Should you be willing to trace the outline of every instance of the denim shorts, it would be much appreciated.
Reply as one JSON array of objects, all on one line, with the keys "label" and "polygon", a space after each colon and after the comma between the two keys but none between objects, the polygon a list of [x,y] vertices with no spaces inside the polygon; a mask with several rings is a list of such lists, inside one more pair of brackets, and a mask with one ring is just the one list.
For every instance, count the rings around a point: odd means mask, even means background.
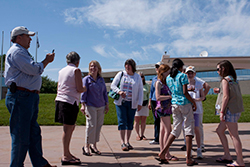
[{"label": "denim shorts", "polygon": [[229,109],[228,109],[225,116],[225,120],[226,122],[230,122],[237,123],[239,118],[240,118],[241,114],[242,113],[236,113],[232,114]]},{"label": "denim shorts", "polygon": [[116,105],[116,109],[118,121],[118,130],[133,130],[133,125],[136,109],[132,109],[132,102],[130,101],[124,101],[123,100],[122,105]]}]

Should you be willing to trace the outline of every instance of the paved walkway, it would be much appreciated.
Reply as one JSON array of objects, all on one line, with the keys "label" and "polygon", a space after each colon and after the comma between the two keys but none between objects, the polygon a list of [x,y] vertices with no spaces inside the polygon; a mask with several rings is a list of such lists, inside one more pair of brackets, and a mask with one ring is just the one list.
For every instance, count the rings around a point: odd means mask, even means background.
[{"label": "paved walkway", "polygon": [[[85,126],[77,126],[74,132],[71,144],[71,150],[73,154],[81,159],[82,163],[80,166],[89,167],[144,167],[163,166],[182,167],[186,166],[185,161],[185,152],[180,150],[180,149],[183,144],[183,137],[176,139],[170,149],[172,155],[176,156],[181,160],[174,162],[170,161],[170,164],[161,165],[154,158],[159,151],[159,145],[149,145],[148,142],[152,139],[153,133],[153,125],[147,125],[145,136],[148,137],[148,141],[135,141],[136,136],[134,130],[132,134],[130,143],[134,146],[134,150],[127,152],[122,151],[120,147],[120,140],[117,126],[103,126],[100,141],[97,146],[102,153],[101,156],[94,155],[90,157],[82,155],[81,149],[84,143],[85,130]],[[61,166],[60,159],[61,161],[62,147],[61,139],[62,133],[62,126],[42,126],[43,145],[44,155],[52,165],[56,164],[59,167]],[[225,166],[225,164],[221,164],[214,161],[223,154],[223,149],[215,132],[217,124],[204,124],[206,151],[203,155],[205,159],[201,160],[196,160],[199,162],[199,166],[203,166],[214,167]],[[11,141],[9,133],[9,127],[1,126],[0,129],[0,167],[8,167],[10,160]],[[243,147],[243,155],[246,166],[250,167],[250,123],[239,123],[239,132]],[[233,156],[233,159],[236,159],[234,147],[227,131],[226,133],[229,140],[230,150]],[[25,163],[25,167],[32,167],[28,154]],[[194,159],[196,155],[194,152]]]}]

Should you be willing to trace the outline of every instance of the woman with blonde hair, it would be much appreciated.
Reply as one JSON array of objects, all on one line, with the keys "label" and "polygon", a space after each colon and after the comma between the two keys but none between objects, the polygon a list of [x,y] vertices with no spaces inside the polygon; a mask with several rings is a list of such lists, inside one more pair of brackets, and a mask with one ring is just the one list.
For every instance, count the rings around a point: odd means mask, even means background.
[{"label": "woman with blonde hair", "polygon": [[86,128],[85,143],[85,147],[82,148],[83,152],[84,155],[88,156],[92,156],[91,152],[100,155],[101,153],[97,148],[97,142],[99,142],[101,129],[104,120],[104,116],[108,111],[109,110],[108,99],[105,82],[101,75],[101,67],[98,61],[93,60],[89,64],[89,75],[88,75],[82,79],[84,87],[85,85],[87,89],[87,91],[81,94],[81,112],[85,115],[86,119]]}]

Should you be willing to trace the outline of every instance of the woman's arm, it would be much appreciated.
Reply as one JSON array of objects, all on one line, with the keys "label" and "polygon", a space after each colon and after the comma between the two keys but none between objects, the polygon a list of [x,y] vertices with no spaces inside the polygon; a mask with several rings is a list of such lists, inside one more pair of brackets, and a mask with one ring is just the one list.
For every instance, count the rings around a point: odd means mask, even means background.
[{"label": "woman's arm", "polygon": [[75,80],[77,92],[82,93],[82,92],[86,92],[86,90],[87,90],[85,86],[83,86],[82,81],[81,74],[81,70],[80,69],[76,69],[75,72]]},{"label": "woman's arm", "polygon": [[155,90],[156,100],[158,101],[162,101],[167,100],[172,98],[172,96],[170,95],[162,95],[160,94],[161,90],[161,86],[162,86],[160,82],[158,81],[157,80],[155,84],[156,84]]},{"label": "woman's arm", "polygon": [[226,120],[225,119],[224,117],[226,113],[226,109],[229,99],[229,83],[224,79],[220,82],[222,82],[223,96],[221,108],[220,119],[222,121]]}]

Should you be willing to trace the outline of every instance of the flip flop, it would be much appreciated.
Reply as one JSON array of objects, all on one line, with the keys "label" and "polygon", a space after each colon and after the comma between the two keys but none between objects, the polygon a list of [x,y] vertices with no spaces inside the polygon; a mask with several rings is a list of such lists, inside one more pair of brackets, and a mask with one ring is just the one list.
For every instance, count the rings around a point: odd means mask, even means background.
[{"label": "flip flop", "polygon": [[82,162],[75,159],[70,159],[72,160],[61,160],[61,164],[64,165],[80,165],[81,163]]},{"label": "flip flop", "polygon": [[197,162],[193,160],[191,162],[187,163],[187,166],[191,166],[198,165],[198,162]]},{"label": "flip flop", "polygon": [[240,166],[233,163],[225,165],[228,167],[246,167],[244,166]]},{"label": "flip flop", "polygon": [[73,155],[71,155],[73,159],[80,161],[80,158],[78,158]]},{"label": "flip flop", "polygon": [[162,164],[169,164],[168,160],[166,159],[162,159],[158,157],[155,157],[156,160],[161,162],[159,163]]},{"label": "flip flop", "polygon": [[234,160],[229,160],[220,158],[216,160],[216,162],[223,163],[232,163],[233,161]]},{"label": "flip flop", "polygon": [[170,156],[172,157],[166,159],[169,161],[178,161],[180,160],[176,157],[174,156]]}]

